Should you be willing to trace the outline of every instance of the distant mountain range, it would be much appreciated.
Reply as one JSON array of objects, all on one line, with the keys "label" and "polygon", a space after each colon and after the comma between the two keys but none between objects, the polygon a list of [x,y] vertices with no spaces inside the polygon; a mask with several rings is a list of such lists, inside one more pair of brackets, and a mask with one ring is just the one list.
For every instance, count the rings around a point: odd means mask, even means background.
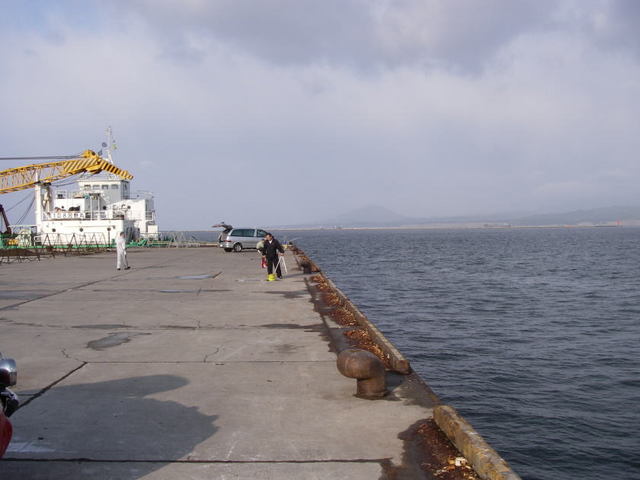
[{"label": "distant mountain range", "polygon": [[461,227],[468,226],[481,227],[540,226],[621,225],[631,225],[640,226],[640,206],[617,206],[547,214],[501,214],[481,216],[475,216],[435,218],[426,218],[410,217],[399,214],[381,206],[370,205],[312,224],[303,227],[346,228],[421,227]]}]

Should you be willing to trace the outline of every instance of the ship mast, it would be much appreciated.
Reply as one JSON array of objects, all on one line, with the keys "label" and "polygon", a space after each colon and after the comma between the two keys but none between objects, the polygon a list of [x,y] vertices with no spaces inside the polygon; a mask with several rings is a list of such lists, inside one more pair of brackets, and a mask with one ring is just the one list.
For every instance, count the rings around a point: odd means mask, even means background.
[{"label": "ship mast", "polygon": [[113,136],[112,127],[108,126],[106,130],[107,141],[102,143],[102,156],[108,161],[113,164],[112,151],[117,149]]}]

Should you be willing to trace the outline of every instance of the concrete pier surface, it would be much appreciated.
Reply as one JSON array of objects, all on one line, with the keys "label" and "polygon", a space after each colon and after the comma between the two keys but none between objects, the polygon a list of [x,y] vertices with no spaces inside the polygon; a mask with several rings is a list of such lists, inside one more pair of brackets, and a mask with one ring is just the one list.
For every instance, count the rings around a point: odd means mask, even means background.
[{"label": "concrete pier surface", "polygon": [[217,248],[129,250],[130,271],[115,271],[115,253],[49,258],[0,265],[0,352],[16,359],[19,368],[17,391],[24,406],[13,415],[14,438],[0,466],[0,479],[304,479],[427,478],[406,437],[417,423],[431,418],[433,404],[427,396],[415,396],[404,380],[389,381],[390,394],[380,401],[355,398],[356,382],[339,374],[325,319],[316,309],[306,282],[290,251],[285,254],[290,273],[282,280],[268,283],[257,252],[227,253]]}]

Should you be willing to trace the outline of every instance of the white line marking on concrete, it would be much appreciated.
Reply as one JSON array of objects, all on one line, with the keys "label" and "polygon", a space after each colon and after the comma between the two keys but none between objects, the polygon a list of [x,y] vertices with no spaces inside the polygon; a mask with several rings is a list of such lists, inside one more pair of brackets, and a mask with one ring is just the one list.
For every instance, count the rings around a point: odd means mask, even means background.
[{"label": "white line marking on concrete", "polygon": [[46,447],[35,445],[33,441],[29,442],[11,442],[6,452],[19,453],[34,453],[55,452],[55,450]]}]

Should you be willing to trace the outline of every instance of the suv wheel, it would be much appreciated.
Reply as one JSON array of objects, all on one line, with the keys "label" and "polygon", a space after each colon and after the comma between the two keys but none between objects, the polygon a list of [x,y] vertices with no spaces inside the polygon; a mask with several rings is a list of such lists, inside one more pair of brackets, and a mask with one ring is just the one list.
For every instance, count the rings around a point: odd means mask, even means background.
[{"label": "suv wheel", "polygon": [[243,248],[241,243],[236,243],[233,248],[234,251],[236,252],[240,252],[244,249]]}]

